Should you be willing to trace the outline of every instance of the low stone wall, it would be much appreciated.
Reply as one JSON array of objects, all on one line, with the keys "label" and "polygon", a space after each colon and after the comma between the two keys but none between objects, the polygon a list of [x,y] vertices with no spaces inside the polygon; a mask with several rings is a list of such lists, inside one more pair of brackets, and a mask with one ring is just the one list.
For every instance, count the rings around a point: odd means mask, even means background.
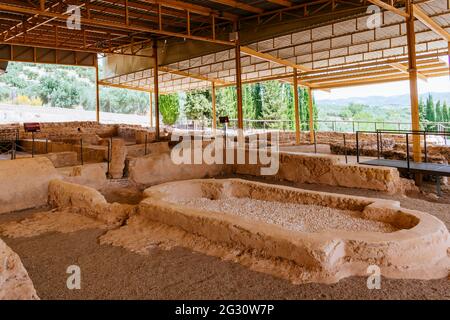
[{"label": "low stone wall", "polygon": [[152,154],[142,157],[130,158],[128,161],[128,175],[130,180],[138,185],[149,186],[165,182],[200,178],[213,177],[221,174],[225,172],[231,172],[232,168],[225,165],[215,164],[211,165],[203,164],[184,164],[178,165],[173,163],[169,153],[161,153],[157,154]]},{"label": "low stone wall", "polygon": [[[381,191],[391,193],[402,192],[402,182],[400,178],[398,170],[394,168],[380,167],[352,164],[342,164],[336,157],[327,155],[294,154],[279,152],[279,170],[277,174],[273,176],[263,176],[269,179],[274,179],[283,180],[300,183],[323,184],[327,185],[366,189]],[[242,164],[244,165],[234,165],[234,172],[238,174],[246,175],[261,176],[260,171],[263,166],[259,165]]]},{"label": "low stone wall", "polygon": [[67,167],[71,166],[75,166],[79,163],[77,153],[68,151],[66,152],[62,152],[43,154],[45,155],[39,155],[47,158],[51,161],[55,168]]},{"label": "low stone wall", "polygon": [[32,158],[9,160],[0,161],[0,181],[3,181],[0,185],[0,213],[3,213],[37,207],[46,205],[48,196],[48,185],[51,180],[59,178],[60,176],[50,160],[44,157]]},{"label": "low stone wall", "polygon": [[82,166],[66,167],[58,169],[59,172],[64,180],[68,182],[87,186],[98,190],[102,188],[107,183],[107,179],[106,174],[108,169],[106,163],[98,163],[94,164],[86,164]]},{"label": "low stone wall", "polygon": [[165,141],[163,142],[159,142],[147,143],[147,145],[143,144],[139,144],[127,146],[126,147],[128,151],[128,156],[131,157],[136,157],[145,156],[146,151],[147,155],[152,154],[166,153],[170,151],[169,144],[169,143]]},{"label": "low stone wall", "polygon": [[58,208],[71,208],[78,212],[99,220],[111,226],[117,226],[122,224],[129,216],[135,212],[136,207],[132,205],[115,203],[108,203],[102,194],[95,189],[77,184],[67,182],[60,180],[52,180],[49,185],[49,204]]},{"label": "low stone wall", "polygon": [[13,251],[0,239],[0,300],[39,300],[38,296],[31,280],[18,255]]}]

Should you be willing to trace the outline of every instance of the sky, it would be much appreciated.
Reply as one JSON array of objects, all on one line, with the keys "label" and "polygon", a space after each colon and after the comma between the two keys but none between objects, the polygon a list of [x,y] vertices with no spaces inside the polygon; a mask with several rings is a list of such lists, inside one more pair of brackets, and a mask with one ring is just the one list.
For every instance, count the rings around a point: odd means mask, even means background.
[{"label": "sky", "polygon": [[[332,99],[339,99],[357,97],[380,96],[391,96],[409,94],[409,81],[401,81],[399,82],[393,82],[381,84],[360,86],[332,89],[330,93],[318,90],[314,91],[314,96],[317,101]],[[431,78],[427,82],[419,80],[418,84],[419,94],[431,92],[450,92],[450,80],[448,76],[445,77]]]}]

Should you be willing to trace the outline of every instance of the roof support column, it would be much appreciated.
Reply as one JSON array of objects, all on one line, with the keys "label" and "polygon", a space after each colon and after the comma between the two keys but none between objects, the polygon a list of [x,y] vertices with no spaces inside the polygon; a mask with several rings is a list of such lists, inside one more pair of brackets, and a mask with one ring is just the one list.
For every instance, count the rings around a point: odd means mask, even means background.
[{"label": "roof support column", "polygon": [[[418,87],[418,76],[416,56],[416,40],[414,28],[414,18],[413,7],[411,0],[407,0],[407,9],[410,16],[406,19],[407,33],[408,54],[409,72],[410,92],[411,112],[411,116],[412,130],[416,131],[420,130],[419,106]],[[414,133],[413,138],[413,158],[415,162],[421,162],[421,154],[420,135]]]},{"label": "roof support column", "polygon": [[310,139],[310,143],[314,143],[315,138],[314,131],[315,131],[314,126],[314,120],[313,101],[314,98],[313,93],[311,87],[307,87],[308,93],[308,102],[309,122],[309,129]]},{"label": "roof support column", "polygon": [[153,127],[153,92],[150,91],[149,94],[149,113],[150,127]]},{"label": "roof support column", "polygon": [[293,83],[294,95],[294,102],[295,122],[296,140],[296,144],[299,145],[300,143],[300,134],[301,130],[300,123],[299,102],[298,85],[298,73],[296,68],[293,69],[294,75]]},{"label": "roof support column", "polygon": [[96,120],[99,124],[100,120],[100,104],[99,85],[99,72],[98,61],[98,57],[99,56],[95,55],[94,64],[95,64],[96,80]]},{"label": "roof support column", "polygon": [[158,141],[160,138],[159,114],[159,89],[158,68],[159,70],[158,61],[158,46],[157,41],[155,38],[153,41],[153,48],[154,70],[154,82],[155,104],[155,122],[156,140]]},{"label": "roof support column", "polygon": [[215,135],[216,127],[216,89],[215,82],[212,82],[211,94],[212,98],[212,126],[213,132]]},{"label": "roof support column", "polygon": [[241,54],[240,45],[239,34],[237,37],[235,49],[236,74],[236,81],[237,103],[237,116],[238,122],[237,124],[239,129],[243,130],[244,129],[243,120],[243,102],[242,85],[242,81],[241,72],[242,74],[241,65]]}]

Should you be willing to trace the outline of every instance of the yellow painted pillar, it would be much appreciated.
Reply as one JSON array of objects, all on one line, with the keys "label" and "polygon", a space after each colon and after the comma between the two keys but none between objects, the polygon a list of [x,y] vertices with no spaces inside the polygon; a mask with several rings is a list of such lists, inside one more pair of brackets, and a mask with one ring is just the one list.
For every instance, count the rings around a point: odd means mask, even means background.
[{"label": "yellow painted pillar", "polygon": [[94,60],[96,75],[96,120],[99,124],[100,120],[100,104],[99,85],[99,72],[98,61],[98,57],[99,56],[95,55],[95,62]]},{"label": "yellow painted pillar", "polygon": [[296,140],[296,144],[299,145],[301,141],[300,142],[301,138],[300,136],[301,132],[300,122],[299,105],[298,84],[298,73],[296,68],[294,68],[294,77],[293,81],[294,97],[294,102],[295,122]]},{"label": "yellow painted pillar", "polygon": [[311,88],[312,87],[308,87],[308,100],[309,108],[308,106],[309,118],[309,125],[310,139],[310,143],[314,143],[314,120],[313,101],[313,92]]},{"label": "yellow painted pillar", "polygon": [[212,119],[212,128],[214,133],[215,133],[216,127],[216,89],[215,82],[212,82]]},{"label": "yellow painted pillar", "polygon": [[[409,72],[410,94],[411,111],[411,115],[412,131],[419,131],[420,129],[419,104],[417,68],[416,53],[416,40],[414,28],[414,20],[413,7],[411,1],[407,0],[407,11],[409,14],[409,18],[406,19],[407,34],[408,54]],[[416,134],[417,135],[413,135],[413,158],[415,162],[421,162],[421,150],[420,135]]]}]

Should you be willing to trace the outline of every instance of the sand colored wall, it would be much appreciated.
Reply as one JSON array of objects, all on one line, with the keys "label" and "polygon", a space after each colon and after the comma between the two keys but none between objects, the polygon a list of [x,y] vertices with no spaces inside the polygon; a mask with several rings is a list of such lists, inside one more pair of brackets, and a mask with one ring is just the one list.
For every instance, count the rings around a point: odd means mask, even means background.
[{"label": "sand colored wall", "polygon": [[136,210],[135,206],[131,205],[115,203],[108,203],[102,194],[93,188],[60,180],[52,180],[49,184],[49,204],[58,208],[70,208],[93,218],[97,219],[110,225],[120,225]]},{"label": "sand colored wall", "polygon": [[78,166],[68,167],[58,169],[58,171],[61,175],[64,180],[68,182],[74,183],[91,187],[98,190],[102,188],[106,184],[107,180],[106,174],[107,170],[107,163],[96,163],[94,164],[86,164],[82,166]]},{"label": "sand colored wall", "polygon": [[151,154],[143,157],[131,158],[130,157],[128,165],[129,179],[133,182],[139,185],[149,186],[165,182],[200,178],[213,177],[221,174],[225,172],[231,172],[232,168],[224,165],[190,164],[184,164],[178,165],[173,163],[170,156],[170,153],[161,153],[159,154]]},{"label": "sand colored wall", "polygon": [[51,161],[55,168],[58,168],[71,166],[75,166],[79,163],[77,153],[75,152],[68,151],[64,152],[48,153],[44,155],[39,155],[37,156],[42,156],[47,158]]},{"label": "sand colored wall", "polygon": [[39,299],[32,282],[18,255],[13,251],[0,239],[0,300],[37,300]]},{"label": "sand colored wall", "polygon": [[47,204],[48,192],[48,185],[51,180],[61,177],[49,159],[42,157],[37,158],[32,158],[0,161],[0,181],[3,181],[0,185],[0,213],[15,211],[42,206]]},{"label": "sand colored wall", "polygon": [[170,151],[168,141],[163,141],[165,142],[157,142],[147,143],[146,147],[145,144],[139,144],[127,146],[128,156],[133,157],[145,156],[145,150],[147,150],[147,155],[149,154],[162,153],[166,153]]},{"label": "sand colored wall", "polygon": [[[269,179],[276,179],[302,183],[323,184],[337,186],[375,190],[393,193],[398,192],[402,190],[402,183],[398,171],[392,168],[340,163],[336,157],[328,155],[294,154],[279,152],[280,165],[278,173],[273,176],[263,176]],[[234,171],[238,174],[260,176],[261,165],[246,165],[234,165]]]}]

